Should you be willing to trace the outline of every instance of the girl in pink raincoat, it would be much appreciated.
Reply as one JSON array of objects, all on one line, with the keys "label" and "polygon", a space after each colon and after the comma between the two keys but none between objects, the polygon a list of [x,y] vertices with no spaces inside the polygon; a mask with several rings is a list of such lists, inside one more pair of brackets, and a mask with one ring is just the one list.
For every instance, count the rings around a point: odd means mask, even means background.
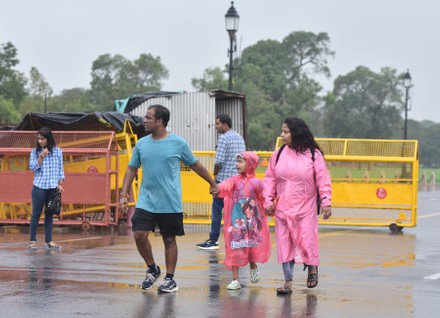
[{"label": "girl in pink raincoat", "polygon": [[314,288],[318,283],[319,250],[318,245],[318,204],[317,200],[319,195],[322,214],[324,219],[328,219],[331,215],[331,185],[330,176],[323,157],[323,153],[316,142],[307,124],[299,118],[287,118],[283,124],[281,130],[281,138],[285,146],[278,148],[272,156],[264,178],[264,194],[265,200],[264,205],[267,215],[275,215],[275,234],[277,246],[278,262],[282,264],[285,281],[284,286],[277,288],[277,294],[290,294],[292,290],[293,267],[294,263],[304,263],[304,269],[308,268],[307,287]]},{"label": "girl in pink raincoat", "polygon": [[228,179],[222,182],[218,185],[220,191],[218,196],[224,198],[224,233],[226,257],[223,263],[233,272],[233,279],[226,289],[237,289],[241,288],[239,280],[239,267],[250,264],[250,282],[257,283],[260,279],[260,275],[256,263],[264,263],[268,261],[271,247],[269,230],[266,216],[263,209],[263,181],[255,177],[255,171],[259,163],[259,156],[254,152],[242,152],[237,155],[236,167],[239,174]]}]

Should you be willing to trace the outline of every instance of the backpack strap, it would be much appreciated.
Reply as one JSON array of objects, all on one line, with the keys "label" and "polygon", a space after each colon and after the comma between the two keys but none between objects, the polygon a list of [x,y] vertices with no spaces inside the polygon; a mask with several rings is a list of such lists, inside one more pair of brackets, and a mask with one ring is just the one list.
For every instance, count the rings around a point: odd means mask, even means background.
[{"label": "backpack strap", "polygon": [[286,145],[287,144],[283,144],[280,148],[278,154],[277,152],[276,163],[276,165],[279,160],[281,154]]},{"label": "backpack strap", "polygon": [[[318,192],[317,199],[317,213],[319,216],[320,212],[320,205],[321,201],[319,193],[319,191],[317,188],[317,194]],[[277,154],[276,161],[276,165],[279,160],[281,154],[286,145],[287,144],[283,144],[280,148]],[[315,161],[315,151],[313,148],[312,155],[312,160]],[[314,172],[315,186],[316,184],[316,179],[315,170]]]},{"label": "backpack strap", "polygon": [[[281,154],[286,145],[287,144],[283,144],[280,148],[279,152],[277,154],[276,161],[276,165],[279,160]],[[313,149],[312,154],[312,160],[315,161],[315,149]]]}]

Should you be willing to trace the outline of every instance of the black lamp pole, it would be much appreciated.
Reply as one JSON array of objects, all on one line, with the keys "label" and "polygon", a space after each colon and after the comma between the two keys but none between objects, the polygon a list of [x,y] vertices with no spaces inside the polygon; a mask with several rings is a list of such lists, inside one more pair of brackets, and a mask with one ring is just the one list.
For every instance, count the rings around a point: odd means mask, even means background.
[{"label": "black lamp pole", "polygon": [[228,51],[229,59],[229,75],[228,90],[232,92],[233,82],[233,78],[232,74],[233,70],[233,54],[236,50],[235,39],[236,41],[235,33],[237,32],[239,23],[239,16],[234,6],[234,2],[232,0],[231,5],[225,16],[226,29],[229,35],[230,41],[230,47]]},{"label": "black lamp pole", "polygon": [[407,70],[407,71],[403,77],[403,84],[405,88],[405,110],[404,129],[404,138],[406,141],[407,137],[407,124],[408,110],[409,90],[412,87],[411,82],[411,76],[409,72],[409,70]]}]

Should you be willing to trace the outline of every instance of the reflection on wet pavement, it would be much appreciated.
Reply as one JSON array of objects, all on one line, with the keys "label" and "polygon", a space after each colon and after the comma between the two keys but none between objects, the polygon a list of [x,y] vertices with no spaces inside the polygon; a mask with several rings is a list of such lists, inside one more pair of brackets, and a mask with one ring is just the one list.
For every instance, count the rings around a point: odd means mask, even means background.
[{"label": "reflection on wet pavement", "polygon": [[[419,225],[415,228],[407,228],[399,235],[392,235],[387,228],[352,228],[320,227],[320,237],[321,262],[318,288],[310,289],[306,288],[306,274],[299,265],[295,269],[293,293],[288,296],[276,296],[276,288],[283,283],[281,267],[276,262],[276,252],[274,243],[270,262],[258,266],[262,277],[258,284],[250,283],[246,267],[240,270],[241,290],[229,291],[225,288],[232,276],[223,264],[224,248],[213,251],[205,251],[194,248],[196,243],[204,240],[209,230],[206,226],[186,226],[186,235],[178,239],[179,259],[175,278],[180,290],[174,294],[157,294],[157,284],[149,291],[141,291],[139,287],[145,276],[145,266],[138,254],[130,231],[122,232],[109,229],[97,228],[90,232],[83,232],[77,229],[66,227],[54,229],[54,239],[64,247],[60,250],[47,250],[42,247],[42,231],[37,234],[39,249],[34,251],[27,248],[29,232],[27,227],[7,226],[0,227],[0,303],[2,317],[182,317],[436,317],[440,306],[437,300],[440,294],[439,275],[440,253],[438,247],[438,229],[440,225],[439,192],[420,193],[419,204]],[[164,267],[164,255],[161,237],[150,235],[157,264]]]}]

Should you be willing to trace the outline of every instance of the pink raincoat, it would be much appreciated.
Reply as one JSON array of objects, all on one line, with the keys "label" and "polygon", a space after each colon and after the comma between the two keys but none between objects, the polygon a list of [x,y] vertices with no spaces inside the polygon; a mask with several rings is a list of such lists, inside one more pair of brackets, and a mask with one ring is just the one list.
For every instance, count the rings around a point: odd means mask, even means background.
[{"label": "pink raincoat", "polygon": [[246,160],[246,173],[229,178],[218,185],[220,190],[219,197],[224,197],[224,233],[226,256],[224,263],[230,270],[234,266],[246,266],[249,262],[262,263],[267,262],[270,256],[271,246],[269,230],[265,213],[263,207],[263,181],[255,177],[255,171],[259,162],[259,156],[254,152],[242,152],[241,154]]},{"label": "pink raincoat", "polygon": [[310,150],[302,153],[285,146],[276,164],[276,158],[280,148],[276,150],[272,156],[264,178],[264,207],[266,208],[275,202],[276,206],[275,213],[275,232],[277,247],[278,262],[283,263],[293,260],[297,263],[303,263],[309,265],[319,265],[318,230],[317,199],[317,188],[320,195],[322,207],[330,205],[331,197],[331,185],[330,176],[322,154],[316,149],[315,154],[315,160],[312,159],[312,154]]}]

